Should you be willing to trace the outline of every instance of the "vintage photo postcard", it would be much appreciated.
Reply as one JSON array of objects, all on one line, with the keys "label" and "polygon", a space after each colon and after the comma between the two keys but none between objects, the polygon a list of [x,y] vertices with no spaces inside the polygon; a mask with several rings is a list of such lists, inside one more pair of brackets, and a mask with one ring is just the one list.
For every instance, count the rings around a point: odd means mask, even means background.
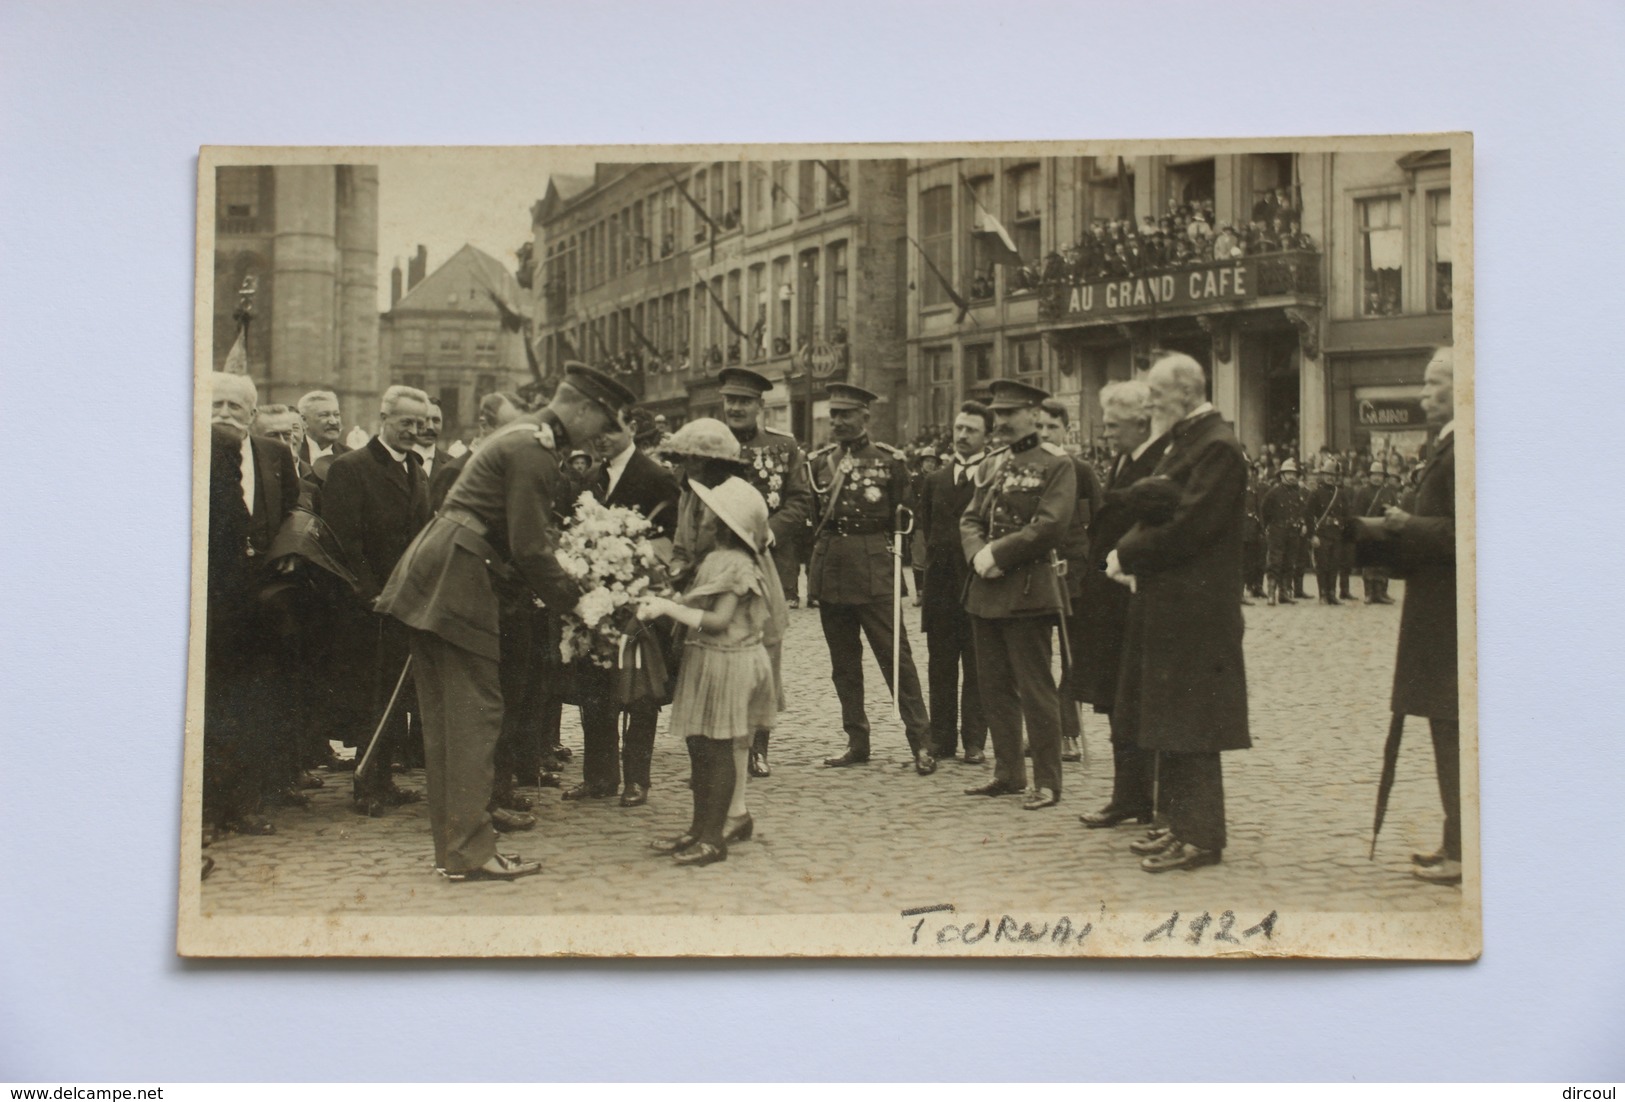
[{"label": "vintage photo postcard", "polygon": [[193,562],[177,948],[186,956],[1297,957],[1472,960],[1482,951],[1476,709],[1471,136],[1433,135],[1040,143],[479,148],[203,148],[198,159]]}]

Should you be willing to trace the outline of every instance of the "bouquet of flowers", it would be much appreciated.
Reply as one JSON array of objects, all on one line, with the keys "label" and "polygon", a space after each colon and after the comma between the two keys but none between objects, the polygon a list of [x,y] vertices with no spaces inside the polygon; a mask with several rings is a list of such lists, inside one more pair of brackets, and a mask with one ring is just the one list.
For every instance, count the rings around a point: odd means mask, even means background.
[{"label": "bouquet of flowers", "polygon": [[576,501],[574,515],[561,532],[556,557],[563,570],[581,586],[583,593],[573,609],[563,611],[560,653],[565,664],[584,658],[602,669],[617,667],[624,646],[642,628],[636,617],[637,598],[664,583],[667,569],[657,550],[650,521],[634,509],[604,505],[586,491]]}]

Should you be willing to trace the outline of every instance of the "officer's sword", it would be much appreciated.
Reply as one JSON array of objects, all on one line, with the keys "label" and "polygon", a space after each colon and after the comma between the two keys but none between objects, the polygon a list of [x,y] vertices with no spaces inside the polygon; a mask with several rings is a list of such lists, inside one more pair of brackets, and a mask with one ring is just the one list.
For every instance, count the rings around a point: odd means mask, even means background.
[{"label": "officer's sword", "polygon": [[892,615],[893,619],[892,664],[892,679],[891,683],[894,716],[902,723],[900,692],[900,675],[902,624],[902,551],[904,537],[914,530],[914,515],[907,505],[899,503],[894,510],[894,533],[892,550],[894,563]]},{"label": "officer's sword", "polygon": [[[1068,603],[1062,579],[1069,573],[1069,563],[1060,558],[1056,549],[1052,548],[1049,553],[1049,563],[1052,573],[1052,579],[1056,587],[1059,608],[1058,621],[1062,650],[1063,685],[1067,682],[1073,668],[1074,660],[1067,622]],[[1087,744],[1082,731],[1082,705],[1075,700],[1066,699],[1063,692],[1062,707],[1072,707],[1078,718],[1078,739],[1080,753],[1084,755],[1083,768],[1088,769]]]},{"label": "officer's sword", "polygon": [[360,799],[362,778],[370,763],[383,732],[396,708],[412,664],[412,658],[408,654],[393,691],[371,738],[354,772],[353,779],[353,796]]}]

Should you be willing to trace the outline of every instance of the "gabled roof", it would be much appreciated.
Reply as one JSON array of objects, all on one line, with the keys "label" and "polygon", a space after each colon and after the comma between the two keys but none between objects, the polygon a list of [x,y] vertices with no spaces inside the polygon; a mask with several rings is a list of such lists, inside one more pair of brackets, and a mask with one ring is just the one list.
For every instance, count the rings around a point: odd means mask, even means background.
[{"label": "gabled roof", "polygon": [[555,173],[550,176],[544,197],[531,209],[533,226],[544,222],[577,196],[590,189],[597,183],[596,174],[577,174]]},{"label": "gabled roof", "polygon": [[409,291],[388,313],[394,315],[404,312],[457,310],[492,315],[499,313],[488,292],[495,292],[506,297],[509,302],[519,301],[520,295],[515,277],[500,261],[471,245],[466,244]]}]

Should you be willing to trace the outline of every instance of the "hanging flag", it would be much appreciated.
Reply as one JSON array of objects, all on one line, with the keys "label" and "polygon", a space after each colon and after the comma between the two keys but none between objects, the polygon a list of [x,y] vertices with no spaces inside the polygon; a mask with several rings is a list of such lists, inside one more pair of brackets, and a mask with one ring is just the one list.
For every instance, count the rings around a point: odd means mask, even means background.
[{"label": "hanging flag", "polygon": [[915,239],[909,236],[908,240],[919,252],[923,261],[929,269],[936,277],[959,312],[956,318],[956,324],[963,322],[971,309],[969,302],[958,292]]},{"label": "hanging flag", "polygon": [[240,326],[236,338],[227,355],[222,370],[226,373],[248,375],[248,368],[245,341],[245,332]]},{"label": "hanging flag", "polygon": [[711,251],[711,258],[714,262],[717,236],[722,232],[720,228],[701,204],[691,196],[677,175],[668,170],[668,174],[679,192],[699,216],[710,228],[709,240]]},{"label": "hanging flag", "polygon": [[798,215],[805,215],[805,211],[790,192],[776,181],[771,183],[770,194],[775,195],[781,194],[794,206],[797,211]]},{"label": "hanging flag", "polygon": [[652,357],[660,358],[660,352],[647,337],[639,325],[628,315],[627,319],[628,325],[638,341]]},{"label": "hanging flag", "polygon": [[1002,223],[985,208],[970,181],[961,174],[960,178],[975,205],[971,232],[973,237],[987,249],[991,263],[1019,267],[1023,266],[1024,262],[1011,236]]},{"label": "hanging flag", "polygon": [[711,299],[715,304],[729,329],[737,336],[748,341],[748,336],[741,328],[726,308],[722,301],[708,281],[701,281]]}]

